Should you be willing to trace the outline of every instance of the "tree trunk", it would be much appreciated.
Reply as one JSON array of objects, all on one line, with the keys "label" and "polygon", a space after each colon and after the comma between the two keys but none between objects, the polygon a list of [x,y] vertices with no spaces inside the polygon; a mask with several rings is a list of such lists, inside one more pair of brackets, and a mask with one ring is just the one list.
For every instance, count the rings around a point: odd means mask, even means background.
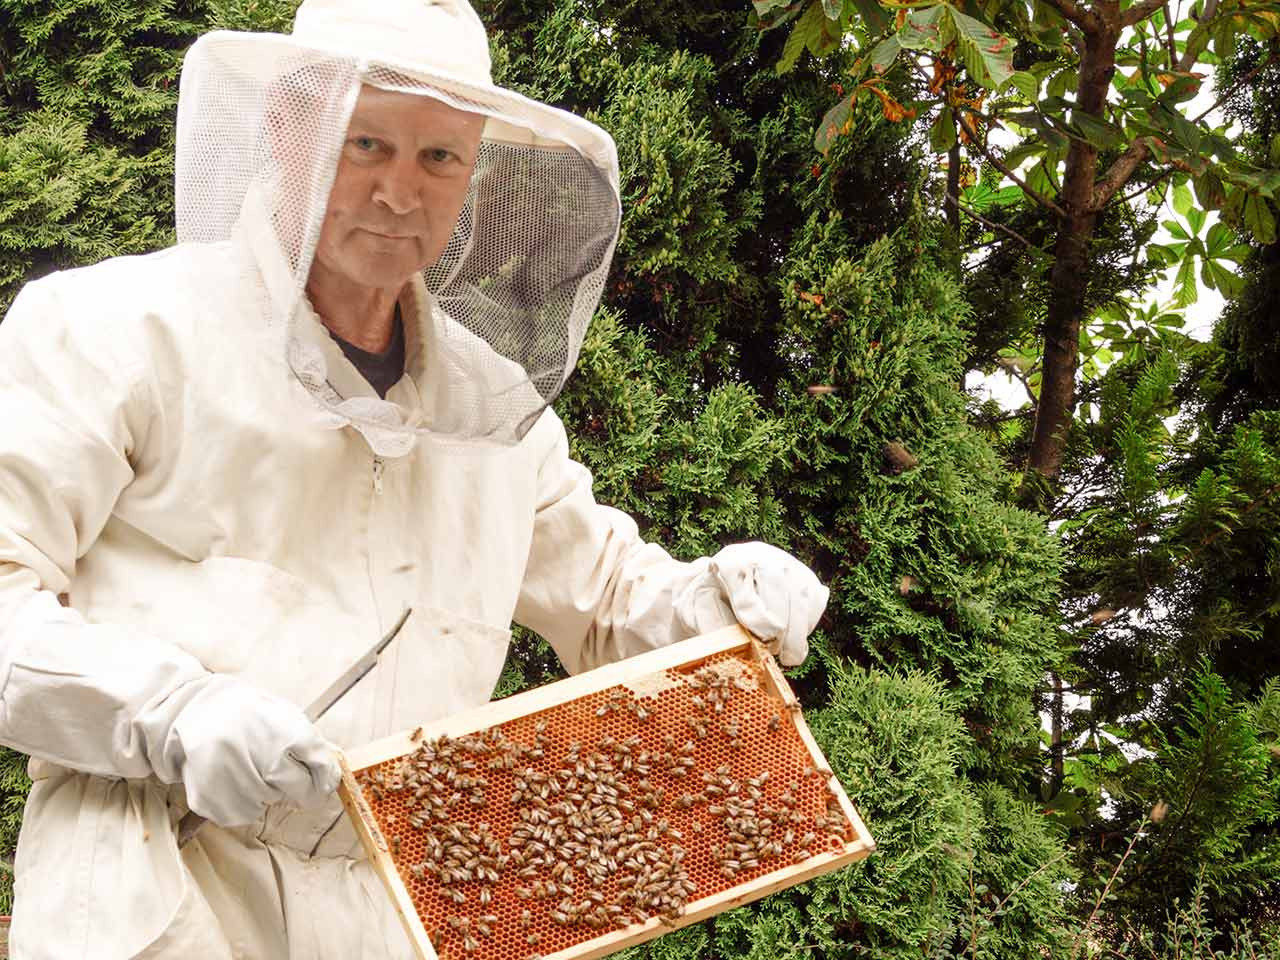
[{"label": "tree trunk", "polygon": [[1053,689],[1051,711],[1051,777],[1049,793],[1050,799],[1060,793],[1064,782],[1064,746],[1063,741],[1064,695],[1062,680],[1058,673],[1051,674]]},{"label": "tree trunk", "polygon": [[[952,247],[951,256],[953,270],[958,280],[963,276],[963,258],[961,238],[961,220],[959,203],[960,183],[961,151],[958,137],[949,149],[946,188],[946,200],[944,204]],[[963,384],[964,377],[962,372],[960,383]]]},{"label": "tree trunk", "polygon": [[961,156],[961,150],[958,138],[952,145],[948,153],[948,164],[946,190],[947,199],[946,210],[948,226],[958,245],[959,241],[961,222],[959,204]]},{"label": "tree trunk", "polygon": [[[1040,394],[1027,469],[1051,484],[1059,476],[1074,411],[1075,389],[1080,329],[1084,318],[1089,279],[1089,246],[1094,230],[1097,212],[1093,206],[1093,193],[1098,163],[1097,149],[1083,140],[1073,139],[1068,152],[1060,203],[1067,216],[1060,218],[1044,333],[1044,358]],[[1075,111],[1101,117],[1114,69],[1119,29],[1108,22],[1099,32],[1086,34]]]}]

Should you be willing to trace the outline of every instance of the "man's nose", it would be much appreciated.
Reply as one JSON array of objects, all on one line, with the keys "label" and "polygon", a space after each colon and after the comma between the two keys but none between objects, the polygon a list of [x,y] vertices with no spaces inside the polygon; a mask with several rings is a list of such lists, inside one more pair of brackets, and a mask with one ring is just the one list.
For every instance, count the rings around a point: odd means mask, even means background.
[{"label": "man's nose", "polygon": [[421,203],[416,171],[405,168],[404,164],[397,162],[388,165],[375,184],[373,195],[373,201],[396,215],[406,215],[416,210]]}]

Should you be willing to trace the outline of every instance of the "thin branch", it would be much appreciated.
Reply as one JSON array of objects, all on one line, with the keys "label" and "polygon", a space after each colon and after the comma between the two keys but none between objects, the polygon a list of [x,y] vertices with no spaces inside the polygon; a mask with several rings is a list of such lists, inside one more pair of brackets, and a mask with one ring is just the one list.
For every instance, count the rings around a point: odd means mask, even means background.
[{"label": "thin branch", "polygon": [[1132,142],[1127,150],[1117,158],[1099,181],[1094,186],[1090,203],[1091,211],[1098,212],[1102,210],[1121,187],[1125,185],[1136,169],[1149,153],[1146,137],[1139,137]]},{"label": "thin branch", "polygon": [[1166,32],[1168,43],[1168,51],[1169,65],[1171,70],[1176,69],[1178,59],[1178,55],[1174,27],[1174,15],[1166,7],[1165,14],[1165,20]]},{"label": "thin branch", "polygon": [[944,200],[952,202],[959,211],[990,228],[1004,233],[1023,244],[1028,249],[1044,253],[1042,249],[1014,230],[1004,225],[987,220],[957,198],[947,194]]},{"label": "thin branch", "polygon": [[997,359],[997,366],[1021,384],[1026,392],[1030,403],[1033,407],[1037,405],[1038,400],[1034,392],[1031,387],[1028,376],[1018,369],[1016,365],[1004,358]]},{"label": "thin branch", "polygon": [[1231,96],[1235,94],[1241,87],[1250,81],[1274,59],[1275,52],[1274,47],[1255,67],[1239,78],[1218,97],[1213,104],[1192,120],[1193,123],[1198,123],[1215,110]]},{"label": "thin branch", "polygon": [[1122,27],[1130,27],[1145,19],[1158,10],[1167,6],[1169,0],[1141,0],[1125,10],[1120,22]]},{"label": "thin branch", "polygon": [[1089,930],[1092,926],[1103,903],[1109,894],[1113,884],[1133,850],[1139,838],[1143,836],[1143,830],[1150,821],[1145,816],[1135,832],[1126,850],[1105,885],[1095,904],[1091,913],[1078,934],[1072,946],[1070,960],[1074,960]]},{"label": "thin branch", "polygon": [[1004,898],[994,908],[992,915],[998,915],[1015,894],[1028,885],[1034,878],[1059,861],[1065,858],[1066,852],[1056,855],[1043,863],[1035,870],[1019,880]]},{"label": "thin branch", "polygon": [[955,118],[968,137],[970,142],[993,166],[1016,184],[1032,199],[1064,219],[1068,219],[1068,215],[1064,209],[1051,199],[1044,196],[1032,188],[1006,164],[992,153],[981,143],[975,130],[968,123],[962,112],[955,112]]},{"label": "thin branch", "polygon": [[1121,197],[1120,202],[1127,202],[1151,190],[1174,173],[1173,168],[1167,168],[1155,178],[1141,187]]}]

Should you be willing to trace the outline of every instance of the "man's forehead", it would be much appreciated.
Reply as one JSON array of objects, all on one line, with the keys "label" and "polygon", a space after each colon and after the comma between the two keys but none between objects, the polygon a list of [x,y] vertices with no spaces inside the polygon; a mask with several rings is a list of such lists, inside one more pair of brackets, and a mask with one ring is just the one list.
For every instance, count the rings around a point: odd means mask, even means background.
[{"label": "man's forehead", "polygon": [[387,132],[445,132],[478,134],[483,128],[486,119],[484,115],[458,109],[425,91],[421,94],[381,88],[366,84],[362,86],[350,123],[374,123]]}]

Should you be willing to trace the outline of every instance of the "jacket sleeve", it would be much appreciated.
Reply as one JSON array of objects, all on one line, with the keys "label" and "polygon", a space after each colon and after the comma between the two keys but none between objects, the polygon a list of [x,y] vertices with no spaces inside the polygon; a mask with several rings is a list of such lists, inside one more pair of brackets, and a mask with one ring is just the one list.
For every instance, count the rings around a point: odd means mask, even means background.
[{"label": "jacket sleeve", "polygon": [[707,558],[688,563],[677,561],[658,545],[641,540],[636,522],[624,512],[596,503],[592,493],[592,476],[588,469],[570,458],[564,426],[550,409],[535,428],[543,450],[538,474],[539,494],[530,554],[514,620],[546,637],[568,672],[573,674],[687,638],[695,633],[677,613],[677,599],[707,571]]},{"label": "jacket sleeve", "polygon": [[171,644],[107,624],[91,624],[58,601],[69,585],[77,562],[100,535],[122,490],[134,479],[131,458],[155,423],[155,388],[136,334],[101,322],[105,304],[81,293],[71,308],[59,292],[67,278],[55,277],[26,286],[0,326],[0,742],[66,766],[105,776],[144,777],[154,772],[152,761],[167,725],[158,721],[181,705],[184,685],[208,674],[197,660]]}]

